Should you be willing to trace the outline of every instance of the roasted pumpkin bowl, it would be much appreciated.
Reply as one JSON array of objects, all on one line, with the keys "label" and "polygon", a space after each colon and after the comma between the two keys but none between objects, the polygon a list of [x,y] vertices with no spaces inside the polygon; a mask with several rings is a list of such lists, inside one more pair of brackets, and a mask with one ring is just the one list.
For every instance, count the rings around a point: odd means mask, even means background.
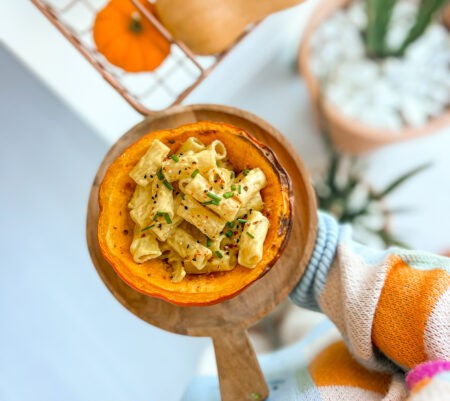
[{"label": "roasted pumpkin bowl", "polygon": [[[99,197],[100,211],[98,225],[98,238],[100,249],[104,257],[124,281],[133,288],[149,296],[160,298],[177,305],[186,306],[201,306],[214,304],[234,297],[262,276],[272,267],[283,251],[287,243],[292,225],[292,206],[293,196],[290,179],[272,151],[244,130],[228,124],[208,122],[197,122],[169,130],[162,130],[147,134],[131,145],[111,163],[100,186]],[[131,220],[128,205],[137,184],[128,175],[155,139],[159,139],[174,152],[190,137],[195,137],[206,145],[215,140],[220,140],[227,149],[228,162],[238,171],[258,167],[265,173],[267,183],[261,193],[264,203],[264,214],[269,221],[269,228],[264,242],[262,260],[252,269],[238,265],[231,271],[202,274],[188,274],[181,282],[175,283],[171,280],[172,268],[165,260],[154,259],[141,264],[135,262],[130,251],[135,223]]]}]

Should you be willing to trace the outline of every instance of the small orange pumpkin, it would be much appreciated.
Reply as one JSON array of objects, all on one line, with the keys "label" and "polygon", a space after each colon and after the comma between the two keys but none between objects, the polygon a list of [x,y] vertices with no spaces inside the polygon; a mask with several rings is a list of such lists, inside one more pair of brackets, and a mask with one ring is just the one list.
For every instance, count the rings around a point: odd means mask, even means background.
[{"label": "small orange pumpkin", "polygon": [[[149,133],[130,146],[109,166],[101,185],[99,195],[100,212],[98,226],[98,238],[101,252],[124,281],[137,290],[147,295],[161,298],[178,305],[207,305],[223,301],[236,295],[249,285],[266,273],[279,257],[287,242],[292,224],[291,213],[292,196],[290,179],[270,149],[241,129],[227,124],[208,122],[198,122],[170,130],[165,130]],[[267,178],[267,185],[261,192],[265,207],[263,212],[269,220],[270,224],[264,244],[263,258],[252,270],[238,265],[231,271],[197,275],[188,275],[179,283],[172,282],[168,263],[160,259],[154,259],[142,264],[135,263],[130,251],[133,234],[134,224],[129,215],[128,204],[137,184],[128,176],[130,172],[146,151],[153,140],[158,139],[171,148],[171,153],[176,152],[182,143],[190,137],[195,137],[207,145],[216,139],[222,141],[227,149],[227,158],[235,170],[258,167],[262,169]]]},{"label": "small orange pumpkin", "polygon": [[[130,0],[112,0],[97,14],[93,29],[93,37],[98,51],[103,54],[108,61],[128,72],[141,72],[154,70],[163,62],[170,52],[170,44],[161,34],[138,10]],[[139,0],[150,13],[155,14],[154,7],[151,3],[145,0]]]}]

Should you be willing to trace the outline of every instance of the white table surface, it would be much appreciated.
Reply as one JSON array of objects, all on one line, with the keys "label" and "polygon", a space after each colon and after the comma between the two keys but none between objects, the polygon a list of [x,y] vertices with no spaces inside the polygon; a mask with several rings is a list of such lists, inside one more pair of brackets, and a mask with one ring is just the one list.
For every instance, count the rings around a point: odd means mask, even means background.
[{"label": "white table surface", "polygon": [[[82,238],[71,244],[61,238],[56,244],[63,252],[75,252],[78,261],[84,265],[82,271],[71,270],[61,283],[68,288],[47,285],[45,295],[34,289],[59,269],[58,260],[52,257],[50,266],[46,264],[55,244],[37,234],[39,242],[27,240],[23,249],[19,240],[7,242],[8,265],[1,266],[1,271],[9,274],[3,284],[0,299],[0,313],[2,321],[6,318],[7,329],[0,327],[0,399],[70,400],[176,400],[195,369],[196,355],[205,343],[201,340],[176,336],[145,325],[120,307],[101,285],[93,270],[89,270],[89,262]],[[302,26],[313,2],[294,10],[282,13],[268,20],[231,55],[220,67],[186,102],[208,102],[228,104],[246,109],[264,118],[285,134],[313,172],[324,162],[322,145],[313,123],[305,87],[294,68],[295,55]],[[27,0],[0,1],[0,39],[49,89],[83,121],[83,129],[97,141],[104,141],[104,149],[93,156],[86,152],[93,174],[101,152],[124,132],[141,119],[40,14]],[[367,177],[376,185],[381,185],[421,162],[433,161],[435,166],[411,181],[388,200],[392,206],[412,206],[415,212],[393,219],[393,231],[414,247],[437,252],[450,247],[450,157],[450,128],[439,134],[381,149],[368,156],[370,167]],[[19,201],[8,202],[8,212],[2,211],[2,221],[25,223],[23,210],[33,199],[32,193],[18,191]],[[78,197],[67,205],[76,209],[76,221],[83,219],[86,198]],[[44,276],[37,273],[23,281],[31,258],[37,252],[43,259],[34,261],[33,266],[44,271]],[[8,112],[15,119],[24,119],[20,98]],[[43,189],[67,202],[56,182]],[[13,167],[2,165],[8,169],[7,177],[14,183],[17,172]],[[84,170],[82,189],[88,189],[89,173]],[[86,297],[77,302],[77,289],[86,290]],[[7,138],[12,143],[24,140],[19,134]],[[40,199],[42,210],[49,211],[44,195]],[[59,116],[48,114],[52,126]],[[33,96],[24,88],[20,96]],[[1,243],[10,235],[2,231]],[[50,238],[59,238],[56,231]],[[18,263],[18,268],[11,270],[13,264]],[[64,365],[64,358],[69,358],[68,365]],[[43,117],[41,129],[46,129]],[[82,225],[77,228],[82,236]],[[178,371],[181,365],[186,373]],[[43,173],[52,171],[48,166]],[[65,129],[60,121],[58,128]]]}]

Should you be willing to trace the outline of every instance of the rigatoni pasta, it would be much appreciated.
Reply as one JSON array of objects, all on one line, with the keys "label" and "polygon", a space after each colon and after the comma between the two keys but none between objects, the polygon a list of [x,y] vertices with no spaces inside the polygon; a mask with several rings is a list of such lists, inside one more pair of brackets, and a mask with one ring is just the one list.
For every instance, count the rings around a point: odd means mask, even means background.
[{"label": "rigatoni pasta", "polygon": [[178,180],[191,176],[196,171],[203,173],[216,166],[215,154],[210,150],[204,150],[197,153],[192,153],[175,155],[175,158],[169,159],[162,164],[162,172],[165,178],[169,183]]},{"label": "rigatoni pasta", "polygon": [[130,173],[130,177],[139,185],[145,186],[151,181],[159,168],[160,168],[163,161],[166,158],[170,151],[170,149],[159,140],[154,140],[145,154],[139,161]]},{"label": "rigatoni pasta", "polygon": [[148,150],[129,174],[137,184],[135,191],[128,205],[132,220],[136,223],[134,235],[130,250],[136,263],[141,263],[154,258],[166,259],[172,270],[172,281],[179,282],[188,274],[200,274],[229,271],[239,265],[249,268],[254,268],[263,257],[264,243],[270,222],[264,215],[264,203],[260,192],[266,184],[266,178],[262,170],[257,167],[235,172],[227,159],[227,149],[221,141],[215,140],[206,145],[197,138],[189,137],[176,152],[170,155],[167,147],[158,140],[153,141]]},{"label": "rigatoni pasta", "polygon": [[181,205],[177,208],[177,214],[200,230],[204,234],[212,239],[218,238],[226,223],[226,221],[197,201],[191,195],[185,195],[185,199],[181,201]]},{"label": "rigatoni pasta", "polygon": [[221,199],[220,203],[216,204],[211,201],[215,200],[209,196],[213,195],[219,196],[209,181],[200,174],[198,174],[194,177],[184,181],[181,185],[180,190],[196,199],[199,202],[205,203],[207,207],[224,219],[226,221],[232,221],[236,216],[240,208],[240,203],[236,200],[232,198],[225,198]]},{"label": "rigatoni pasta", "polygon": [[194,238],[181,228],[176,228],[172,234],[169,237],[167,241],[168,245],[175,251],[184,259],[186,259],[199,270],[202,270],[205,266],[208,260],[212,254],[211,250],[197,242]]},{"label": "rigatoni pasta", "polygon": [[251,268],[257,264],[262,259],[263,253],[263,245],[269,226],[269,221],[263,214],[257,211],[253,211],[248,215],[248,219],[244,226],[239,245],[238,259],[238,263],[243,266]]},{"label": "rigatoni pasta", "polygon": [[139,225],[136,225],[135,228],[133,238],[130,249],[134,260],[138,263],[143,263],[149,260],[157,258],[161,255],[161,251],[158,242],[154,236],[149,232],[145,230],[143,231]]}]

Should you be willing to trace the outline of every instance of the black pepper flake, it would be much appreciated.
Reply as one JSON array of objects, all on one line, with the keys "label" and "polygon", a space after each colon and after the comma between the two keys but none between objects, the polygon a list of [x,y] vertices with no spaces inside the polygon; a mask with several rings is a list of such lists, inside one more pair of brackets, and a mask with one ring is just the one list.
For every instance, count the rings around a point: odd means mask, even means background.
[{"label": "black pepper flake", "polygon": [[188,210],[188,206],[184,206],[184,209],[187,210]]},{"label": "black pepper flake", "polygon": [[175,140],[171,139],[169,139],[168,142],[170,144],[175,144]]}]

